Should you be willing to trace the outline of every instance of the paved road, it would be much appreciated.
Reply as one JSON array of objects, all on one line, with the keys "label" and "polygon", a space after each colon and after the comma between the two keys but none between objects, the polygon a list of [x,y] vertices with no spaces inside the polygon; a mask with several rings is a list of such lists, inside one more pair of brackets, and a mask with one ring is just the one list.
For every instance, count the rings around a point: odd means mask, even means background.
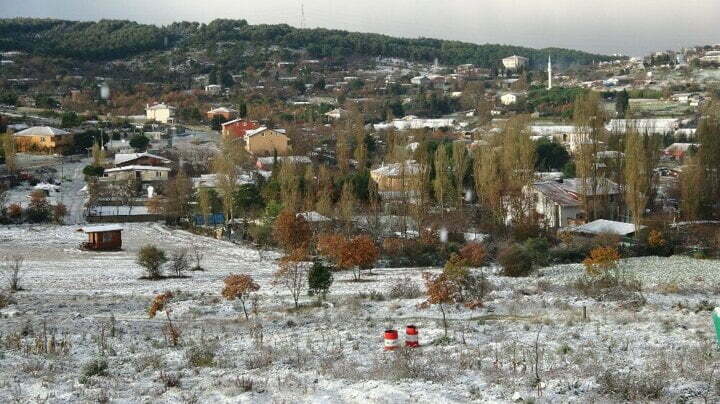
[{"label": "paved road", "polygon": [[[84,206],[87,195],[80,191],[86,185],[82,169],[89,163],[90,159],[86,157],[77,162],[69,162],[70,157],[50,156],[33,156],[18,154],[18,167],[25,170],[31,170],[46,167],[51,167],[57,171],[52,174],[38,175],[39,178],[50,177],[61,179],[62,183],[58,192],[51,193],[48,199],[50,203],[54,204],[60,202],[66,205],[68,212],[65,222],[69,224],[79,224],[85,222],[84,213]],[[34,188],[25,183],[8,191],[7,204],[17,203],[25,207],[29,200],[28,196]]]}]

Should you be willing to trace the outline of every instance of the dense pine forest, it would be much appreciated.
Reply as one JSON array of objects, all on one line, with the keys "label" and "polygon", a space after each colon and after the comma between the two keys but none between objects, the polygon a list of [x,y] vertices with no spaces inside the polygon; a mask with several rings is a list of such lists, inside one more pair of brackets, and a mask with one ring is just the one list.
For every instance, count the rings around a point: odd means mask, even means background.
[{"label": "dense pine forest", "polygon": [[268,46],[273,45],[297,49],[306,49],[311,57],[321,58],[325,57],[374,56],[394,57],[417,61],[431,61],[437,58],[441,63],[452,64],[470,63],[487,68],[495,67],[501,58],[514,54],[529,57],[532,68],[544,66],[548,54],[552,54],[555,64],[566,67],[610,60],[610,56],[598,55],[574,50],[554,48],[537,49],[515,46],[492,44],[481,45],[463,42],[424,38],[415,39],[399,38],[384,35],[323,29],[298,29],[285,24],[275,25],[250,25],[244,20],[216,20],[208,24],[181,22],[162,27],[126,21],[103,20],[96,22],[84,22],[43,19],[16,18],[0,20],[0,50],[18,50],[39,55],[66,57],[89,61],[109,60],[132,57],[145,52],[162,50],[168,47],[207,47],[223,41],[247,42]]}]

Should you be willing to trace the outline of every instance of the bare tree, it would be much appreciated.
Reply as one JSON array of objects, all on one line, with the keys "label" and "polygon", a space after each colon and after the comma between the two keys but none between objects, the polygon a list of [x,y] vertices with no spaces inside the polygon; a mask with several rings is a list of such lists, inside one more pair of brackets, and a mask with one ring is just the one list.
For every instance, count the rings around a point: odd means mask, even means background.
[{"label": "bare tree", "polygon": [[200,247],[196,242],[191,245],[192,257],[195,263],[195,266],[190,270],[195,271],[202,271],[204,270],[201,264],[202,264],[202,260],[204,259],[204,253],[203,253],[201,248]]},{"label": "bare tree", "polygon": [[187,272],[190,268],[190,265],[188,257],[188,253],[187,249],[182,248],[173,252],[171,256],[170,265],[170,269],[175,272],[176,276],[181,277],[186,270]]},{"label": "bare tree", "polygon": [[23,272],[24,257],[20,255],[9,255],[5,256],[0,269],[4,277],[8,281],[8,286],[11,292],[22,290],[19,283],[22,278]]}]

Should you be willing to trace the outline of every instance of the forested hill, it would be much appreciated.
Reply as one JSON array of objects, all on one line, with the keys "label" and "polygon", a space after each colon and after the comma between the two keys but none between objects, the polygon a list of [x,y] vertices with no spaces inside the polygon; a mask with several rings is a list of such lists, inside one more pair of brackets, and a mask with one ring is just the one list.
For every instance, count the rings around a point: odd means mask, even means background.
[{"label": "forested hill", "polygon": [[355,33],[339,30],[317,29],[299,29],[286,25],[250,25],[244,20],[216,20],[208,24],[182,22],[162,27],[140,24],[128,21],[104,20],[97,22],[81,22],[57,20],[16,18],[12,19],[0,19],[0,50],[19,50],[34,54],[67,57],[92,61],[118,59],[177,46],[203,47],[222,41],[246,41],[261,45],[275,45],[298,49],[306,49],[312,57],[374,56],[395,57],[418,61],[431,61],[437,58],[441,63],[454,64],[472,63],[484,67],[497,66],[500,59],[515,54],[528,57],[533,67],[542,67],[550,54],[557,65],[566,66],[590,64],[594,61],[607,61],[612,57],[573,50],[555,48],[535,49],[515,46],[490,44],[480,45],[456,41],[420,38],[416,39],[397,38],[379,34]]}]

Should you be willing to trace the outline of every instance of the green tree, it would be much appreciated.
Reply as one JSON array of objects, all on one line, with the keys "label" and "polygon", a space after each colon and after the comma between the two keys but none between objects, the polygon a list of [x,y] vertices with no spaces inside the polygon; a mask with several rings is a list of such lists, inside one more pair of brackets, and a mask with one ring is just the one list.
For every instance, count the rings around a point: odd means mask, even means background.
[{"label": "green tree", "polygon": [[322,262],[315,260],[308,274],[308,292],[309,296],[318,296],[319,299],[325,299],[333,282],[333,276],[329,268],[321,263]]},{"label": "green tree", "polygon": [[617,93],[616,97],[615,106],[616,113],[619,118],[625,118],[629,107],[629,94],[624,88],[623,91]]},{"label": "green tree", "polygon": [[562,144],[543,138],[536,143],[537,160],[535,166],[535,170],[545,172],[555,170],[562,170],[570,160],[570,155]]},{"label": "green tree", "polygon": [[133,136],[132,136],[129,143],[131,147],[132,147],[137,150],[141,151],[145,151],[150,143],[150,139],[146,136],[142,134],[137,134]]},{"label": "green tree", "polygon": [[152,279],[157,279],[161,277],[161,266],[168,261],[164,251],[153,245],[148,244],[142,247],[138,253],[137,263],[145,269],[148,274],[148,277]]}]

